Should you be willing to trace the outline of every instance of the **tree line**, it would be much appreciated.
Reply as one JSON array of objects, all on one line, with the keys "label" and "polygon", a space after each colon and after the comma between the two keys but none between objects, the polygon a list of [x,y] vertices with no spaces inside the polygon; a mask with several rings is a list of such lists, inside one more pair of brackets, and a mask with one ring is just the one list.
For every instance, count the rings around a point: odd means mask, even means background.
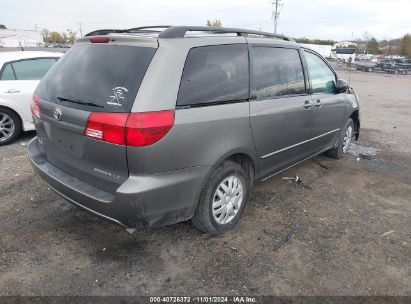
[{"label": "tree line", "polygon": [[[364,33],[363,39],[357,39],[353,41],[357,44],[352,46],[357,48],[357,53],[366,53],[378,55],[401,55],[411,57],[411,35],[407,33],[401,38],[388,40],[384,39],[379,41],[375,38],[370,36],[368,33]],[[65,32],[60,33],[55,31],[50,31],[47,29],[42,29],[43,42],[53,44],[73,44],[77,33],[69,29]],[[295,39],[298,43],[325,45],[334,45],[338,41],[319,39],[310,39],[303,37]],[[220,19],[210,20],[210,19],[206,21],[206,26],[211,27],[221,27],[222,23]]]},{"label": "tree line", "polygon": [[69,29],[65,32],[60,33],[55,31],[50,31],[47,29],[43,29],[42,32],[43,40],[45,43],[54,44],[73,44],[75,39],[76,39],[76,32],[75,32],[70,29]]}]

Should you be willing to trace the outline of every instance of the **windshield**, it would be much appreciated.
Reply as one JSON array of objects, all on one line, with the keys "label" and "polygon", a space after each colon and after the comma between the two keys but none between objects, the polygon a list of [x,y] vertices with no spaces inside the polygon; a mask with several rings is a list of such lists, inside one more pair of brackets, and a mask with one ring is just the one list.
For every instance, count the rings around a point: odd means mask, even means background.
[{"label": "windshield", "polygon": [[118,45],[89,44],[75,46],[52,67],[37,87],[35,94],[41,99],[73,108],[96,112],[130,112],[135,98],[146,71],[155,53],[155,48]]}]

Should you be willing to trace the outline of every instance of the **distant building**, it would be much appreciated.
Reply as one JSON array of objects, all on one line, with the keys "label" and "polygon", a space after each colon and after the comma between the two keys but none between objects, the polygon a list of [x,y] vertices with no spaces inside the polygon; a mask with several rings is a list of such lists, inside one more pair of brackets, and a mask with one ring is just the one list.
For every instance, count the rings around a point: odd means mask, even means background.
[{"label": "distant building", "polygon": [[0,47],[44,47],[43,37],[40,31],[29,30],[4,29],[0,28]]},{"label": "distant building", "polygon": [[333,49],[338,48],[347,48],[352,47],[356,48],[357,47],[357,43],[350,41],[341,41],[333,45]]}]

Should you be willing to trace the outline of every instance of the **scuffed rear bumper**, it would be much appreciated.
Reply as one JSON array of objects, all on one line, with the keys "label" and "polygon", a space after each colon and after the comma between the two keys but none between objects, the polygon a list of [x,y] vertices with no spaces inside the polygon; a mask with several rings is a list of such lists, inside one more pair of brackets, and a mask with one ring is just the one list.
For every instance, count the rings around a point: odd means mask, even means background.
[{"label": "scuffed rear bumper", "polygon": [[194,167],[154,174],[132,175],[113,193],[107,192],[103,189],[99,189],[80,180],[64,172],[46,160],[39,152],[37,136],[27,146],[29,158],[36,174],[40,176],[51,188],[71,203],[111,222],[127,228],[138,228],[157,227],[175,223],[191,218],[196,207],[199,195],[206,177],[211,167],[207,166]]}]

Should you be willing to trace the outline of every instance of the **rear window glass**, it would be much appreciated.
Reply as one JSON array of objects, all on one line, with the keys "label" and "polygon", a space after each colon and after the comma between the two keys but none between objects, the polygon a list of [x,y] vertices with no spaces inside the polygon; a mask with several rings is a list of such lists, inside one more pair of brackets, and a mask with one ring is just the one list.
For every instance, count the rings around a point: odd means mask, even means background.
[{"label": "rear window glass", "polygon": [[253,52],[252,54],[254,62],[253,72],[255,84],[255,94],[257,99],[267,99],[281,96],[301,94],[305,93],[305,80],[301,61],[298,50],[294,49],[267,47],[253,47]]},{"label": "rear window glass", "polygon": [[36,59],[33,59],[18,61],[12,63],[17,80],[38,80],[42,79],[47,72],[56,62],[56,58],[40,58]]},{"label": "rear window glass", "polygon": [[74,47],[53,66],[40,83],[36,90],[36,95],[41,99],[73,108],[95,112],[129,112],[131,108],[146,71],[156,51],[154,48],[117,45],[79,45]]},{"label": "rear window glass", "polygon": [[214,103],[239,100],[248,99],[249,94],[248,50],[246,44],[235,44],[231,45],[223,45],[200,47],[191,49],[187,57],[179,90],[177,105],[184,106],[189,105],[193,106]]}]

